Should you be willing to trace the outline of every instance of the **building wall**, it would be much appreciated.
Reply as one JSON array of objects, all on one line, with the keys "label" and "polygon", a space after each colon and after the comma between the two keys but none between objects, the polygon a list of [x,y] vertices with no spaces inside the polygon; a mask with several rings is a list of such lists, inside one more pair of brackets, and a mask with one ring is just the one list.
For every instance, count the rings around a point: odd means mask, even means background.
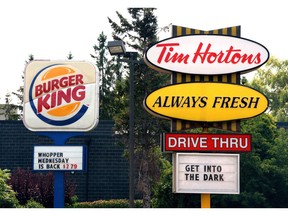
[{"label": "building wall", "polygon": [[288,130],[288,122],[278,122],[277,125],[278,128],[282,128],[281,127],[285,129],[286,130]]},{"label": "building wall", "polygon": [[[66,144],[73,144],[86,145],[88,153],[87,172],[82,172],[68,173],[69,178],[76,184],[76,194],[80,201],[92,201],[102,199],[108,199],[129,198],[129,187],[128,164],[127,159],[123,158],[123,150],[117,143],[117,137],[114,136],[113,129],[114,121],[104,120],[99,122],[98,126],[93,130],[87,133],[82,137],[73,137]],[[33,145],[51,145],[54,143],[47,137],[39,136],[34,132],[29,131],[23,124],[22,121],[0,121],[0,168],[14,170],[20,167],[26,169],[28,168],[32,170],[33,154]]]}]

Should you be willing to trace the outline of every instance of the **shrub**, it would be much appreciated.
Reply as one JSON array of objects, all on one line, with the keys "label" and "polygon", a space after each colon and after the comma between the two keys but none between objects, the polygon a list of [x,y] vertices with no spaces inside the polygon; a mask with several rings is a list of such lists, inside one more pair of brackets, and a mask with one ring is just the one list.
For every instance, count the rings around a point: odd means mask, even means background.
[{"label": "shrub", "polygon": [[10,185],[8,185],[7,181],[9,180],[11,175],[9,170],[5,169],[6,170],[1,170],[0,168],[0,208],[14,208],[19,206],[19,203],[15,195],[15,193]]},{"label": "shrub", "polygon": [[[52,208],[54,205],[54,182],[53,173],[49,172],[45,173],[32,173],[32,171],[28,169],[26,170],[19,168],[12,173],[11,178],[9,182],[16,193],[16,197],[21,205],[26,205],[29,200],[32,199],[37,202],[42,204],[45,208]],[[72,198],[74,195],[75,190],[75,186],[70,180],[65,177],[65,203],[70,204],[72,203]]]},{"label": "shrub", "polygon": [[45,207],[41,204],[32,199],[31,199],[26,203],[27,204],[22,207],[26,208],[43,208]]},{"label": "shrub", "polygon": [[[76,208],[129,208],[129,200],[125,199],[113,199],[111,200],[99,200],[91,202],[82,202],[76,203],[69,207]],[[136,200],[135,203],[135,208],[140,208],[144,205],[143,204],[142,200]]]},{"label": "shrub", "polygon": [[199,208],[200,206],[200,195],[198,194],[187,194],[173,193],[172,190],[172,167],[170,164],[170,166],[162,170],[160,182],[156,185],[155,185],[153,189],[154,194],[152,200],[152,207],[155,208]]}]

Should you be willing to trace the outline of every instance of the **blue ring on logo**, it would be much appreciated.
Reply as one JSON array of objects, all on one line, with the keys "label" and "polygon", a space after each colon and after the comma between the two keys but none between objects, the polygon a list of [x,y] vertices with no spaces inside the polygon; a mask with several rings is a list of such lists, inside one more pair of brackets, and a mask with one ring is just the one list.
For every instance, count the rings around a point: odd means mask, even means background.
[{"label": "blue ring on logo", "polygon": [[78,112],[72,117],[70,119],[64,120],[53,120],[46,117],[39,113],[37,113],[37,110],[33,101],[32,92],[33,94],[33,87],[36,80],[39,75],[45,70],[50,67],[52,67],[58,65],[62,65],[60,64],[52,64],[54,65],[50,65],[40,70],[36,75],[32,81],[29,91],[29,101],[32,109],[36,116],[40,119],[48,124],[56,126],[63,126],[71,124],[77,121],[85,114],[88,109],[88,107],[84,105],[82,105],[82,106]]}]

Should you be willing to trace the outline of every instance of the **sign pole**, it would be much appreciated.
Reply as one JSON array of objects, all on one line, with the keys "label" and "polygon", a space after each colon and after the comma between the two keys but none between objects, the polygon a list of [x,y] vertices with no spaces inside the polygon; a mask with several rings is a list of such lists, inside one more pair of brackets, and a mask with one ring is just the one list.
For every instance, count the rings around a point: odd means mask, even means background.
[{"label": "sign pole", "polygon": [[54,174],[54,208],[64,208],[65,192],[64,176],[64,172],[60,171],[55,171]]},{"label": "sign pole", "polygon": [[211,198],[210,200],[210,194],[201,194],[201,208],[210,208],[210,202]]},{"label": "sign pole", "polygon": [[[203,194],[202,192],[201,197],[201,208],[210,208],[211,205],[211,201],[210,194]],[[202,133],[208,133],[208,127],[203,127]]]},{"label": "sign pole", "polygon": [[[53,172],[54,178],[54,208],[64,208],[65,202],[65,186],[64,175],[64,171],[55,171]],[[79,136],[84,134],[80,132],[42,132],[38,135],[46,136],[50,137],[54,142],[54,145],[57,146],[64,146],[67,140],[72,137],[75,136]]]}]

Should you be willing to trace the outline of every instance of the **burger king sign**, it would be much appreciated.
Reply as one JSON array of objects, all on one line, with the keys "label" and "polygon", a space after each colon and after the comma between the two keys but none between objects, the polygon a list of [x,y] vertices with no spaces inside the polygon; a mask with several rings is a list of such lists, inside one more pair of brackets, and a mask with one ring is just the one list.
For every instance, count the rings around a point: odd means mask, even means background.
[{"label": "burger king sign", "polygon": [[99,118],[99,76],[94,66],[90,63],[82,61],[43,61],[38,60],[30,62],[25,68],[24,92],[24,123],[27,128],[33,131],[87,131],[92,129],[97,125]]}]

